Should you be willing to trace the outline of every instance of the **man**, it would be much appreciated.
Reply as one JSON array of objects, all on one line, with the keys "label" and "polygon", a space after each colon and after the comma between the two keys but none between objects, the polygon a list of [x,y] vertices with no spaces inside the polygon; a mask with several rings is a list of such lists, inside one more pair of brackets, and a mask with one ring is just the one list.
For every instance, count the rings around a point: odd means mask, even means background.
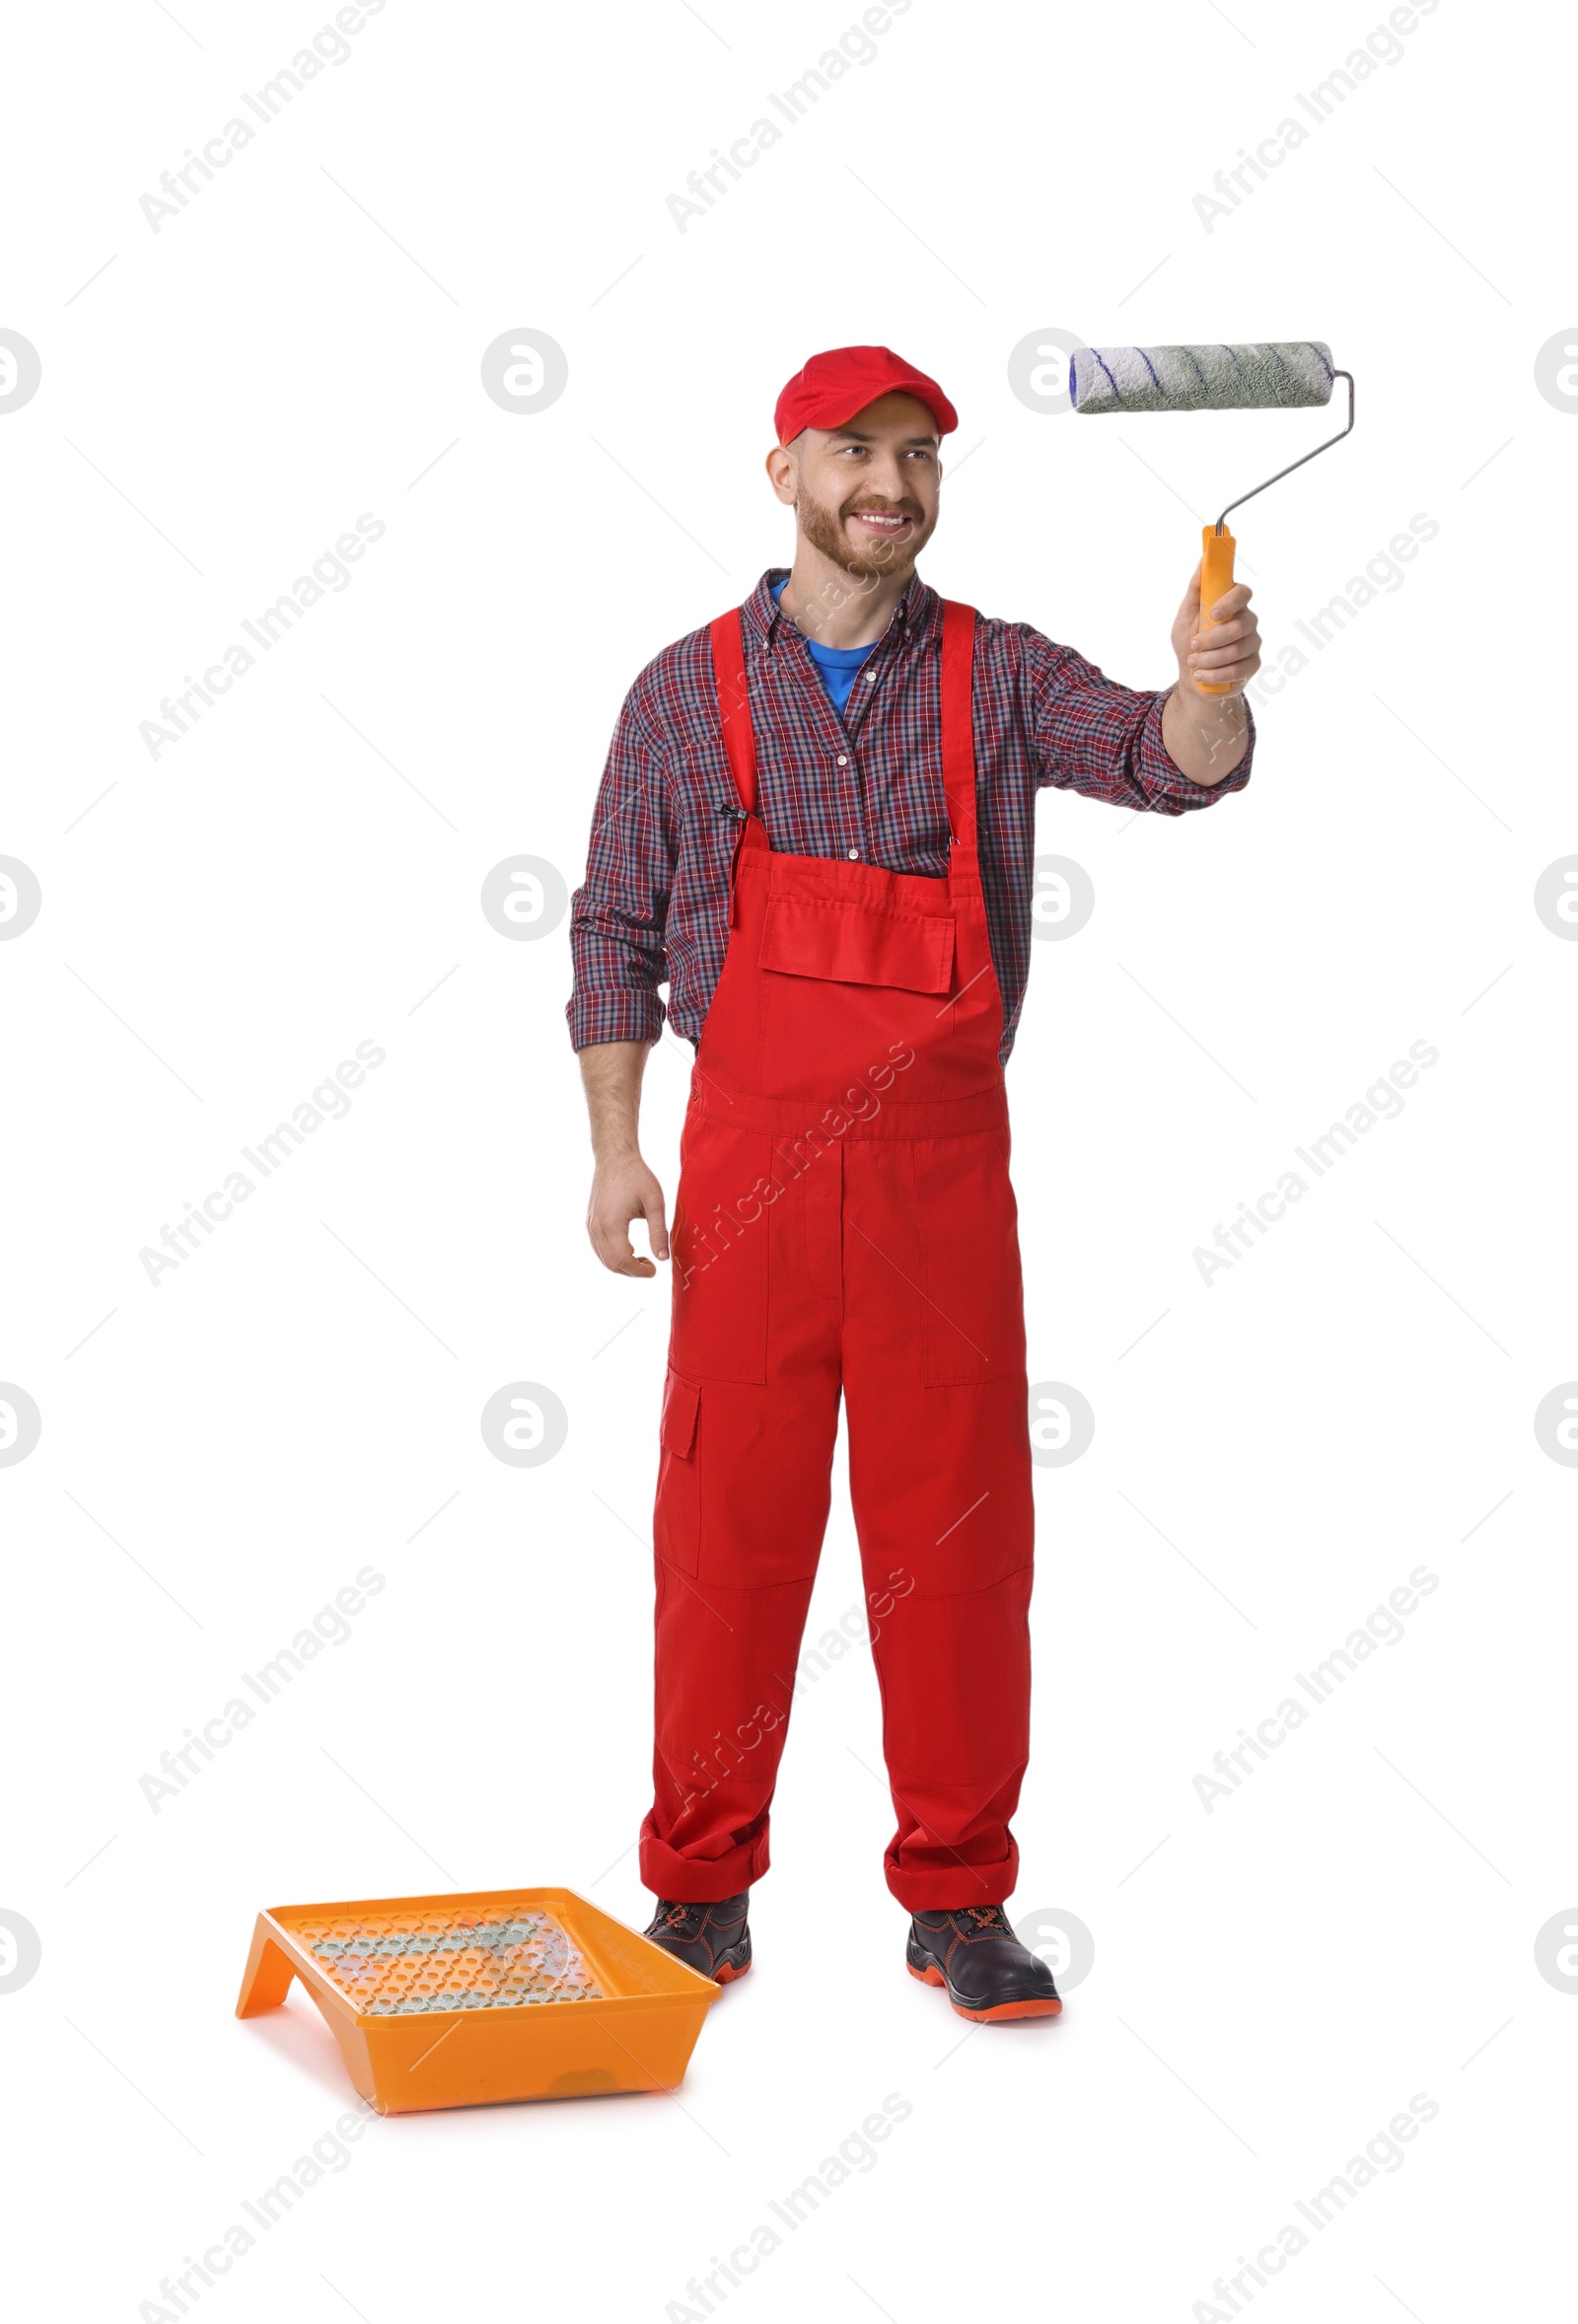
[{"label": "man", "polygon": [[[767,571],[744,606],[659,654],[626,696],[599,795],[585,883],[573,901],[571,1033],[582,1062],[596,1163],[588,1225],[596,1254],[614,1272],[652,1278],[628,1232],[644,1218],[654,1261],[671,1258],[663,1193],[637,1143],[641,1071],[666,1016],[698,1047],[682,1139],[673,1243],[673,1314],[654,1528],[657,1571],[655,1801],[641,1831],[641,1875],[660,1900],[649,1936],[721,1984],[750,1967],[749,1887],[766,1870],[768,1814],[825,1517],[840,1395],[897,1831],[884,1859],[889,1888],[911,1916],[906,1964],[968,2017],[989,2022],[1057,2012],[1054,1980],[1004,1918],[1019,1856],[1009,1828],[1028,1755],[1033,1510],[1021,1282],[1003,1073],[1024,997],[1032,908],[1035,797],[1043,783],[1175,816],[1246,783],[1254,735],[1242,689],[1258,666],[1256,625],[1242,584],[1217,601],[1202,636],[1195,575],[1172,627],[1178,685],[1136,693],[1036,631],[942,603],[914,569],[939,517],[940,444],[958,417],[938,384],[879,346],[814,356],[779,397],[768,479],[797,522],[793,568]],[[806,1917],[806,1944],[820,1975],[839,1937],[835,1899]]]}]

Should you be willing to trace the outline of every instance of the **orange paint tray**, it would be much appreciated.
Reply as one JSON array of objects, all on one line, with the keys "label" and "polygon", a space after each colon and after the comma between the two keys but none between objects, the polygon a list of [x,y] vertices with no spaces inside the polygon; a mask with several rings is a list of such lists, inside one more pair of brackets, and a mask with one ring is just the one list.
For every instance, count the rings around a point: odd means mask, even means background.
[{"label": "orange paint tray", "polygon": [[293,1978],[299,1978],[330,2027],[355,2089],[382,2114],[525,2099],[671,2089],[681,2082],[718,1986],[566,1888],[548,1887],[279,1907],[259,1914],[236,2012],[246,2018],[281,2005]]}]

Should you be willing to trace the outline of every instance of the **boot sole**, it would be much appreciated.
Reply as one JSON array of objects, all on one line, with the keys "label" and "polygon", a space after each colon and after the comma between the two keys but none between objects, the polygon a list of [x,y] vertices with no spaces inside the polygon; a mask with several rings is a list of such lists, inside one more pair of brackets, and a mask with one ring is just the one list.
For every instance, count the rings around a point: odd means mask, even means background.
[{"label": "boot sole", "polygon": [[684,1960],[682,1956],[672,1951],[651,1930],[642,1932],[649,1942],[653,1942],[683,1966],[693,1969],[696,1974],[708,1977],[715,1983],[721,1986],[734,1982],[749,1972],[753,1962],[749,1958],[741,1965],[725,1963],[709,1971],[698,1970],[694,1963]]},{"label": "boot sole", "polygon": [[[956,2000],[950,1992],[950,2004],[958,2015],[977,2023],[995,2023],[1061,2014],[1062,2002],[1059,1997],[1005,2002],[986,2009],[972,2009]],[[921,1970],[906,1962],[908,1973],[919,1982],[948,1991],[947,1982],[942,1970],[933,1965]]]}]

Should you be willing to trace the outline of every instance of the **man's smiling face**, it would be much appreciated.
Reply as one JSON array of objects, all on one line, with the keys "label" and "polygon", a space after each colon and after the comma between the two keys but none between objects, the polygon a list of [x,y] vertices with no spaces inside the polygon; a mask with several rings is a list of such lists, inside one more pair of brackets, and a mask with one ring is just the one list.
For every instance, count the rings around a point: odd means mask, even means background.
[{"label": "man's smiling face", "polygon": [[908,572],[935,528],[939,511],[940,440],[936,419],[926,404],[908,394],[894,393],[878,399],[837,429],[807,428],[768,463],[778,497],[795,505],[799,527],[810,545],[854,579],[875,580]]}]

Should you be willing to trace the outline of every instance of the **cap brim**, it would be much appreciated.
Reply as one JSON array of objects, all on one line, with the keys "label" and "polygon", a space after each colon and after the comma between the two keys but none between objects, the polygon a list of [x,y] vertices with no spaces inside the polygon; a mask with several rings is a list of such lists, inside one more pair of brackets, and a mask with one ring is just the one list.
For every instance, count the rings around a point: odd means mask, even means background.
[{"label": "cap brim", "polygon": [[[824,407],[802,419],[795,431],[796,436],[810,426],[827,433],[847,426],[863,411],[890,395],[904,394],[922,403],[931,414],[940,437],[957,429],[958,418],[953,406],[943,399],[943,408],[939,410],[937,395],[917,382],[899,380],[886,385],[851,407],[835,404]],[[790,436],[779,439],[784,445],[795,440]]]}]

